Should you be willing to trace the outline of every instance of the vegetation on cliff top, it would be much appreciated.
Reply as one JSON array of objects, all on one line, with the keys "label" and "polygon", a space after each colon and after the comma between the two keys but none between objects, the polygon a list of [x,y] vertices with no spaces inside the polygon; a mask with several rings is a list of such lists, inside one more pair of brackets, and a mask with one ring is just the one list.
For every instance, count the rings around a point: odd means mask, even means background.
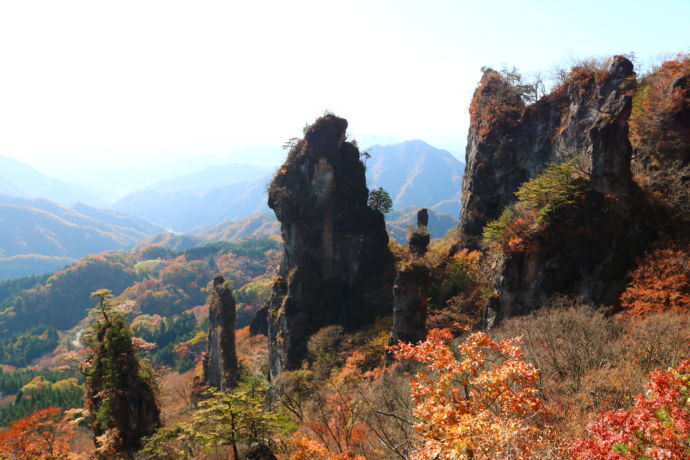
[{"label": "vegetation on cliff top", "polygon": [[93,319],[89,330],[84,336],[84,340],[91,350],[83,367],[86,377],[86,387],[85,406],[90,427],[93,431],[99,456],[130,455],[142,447],[141,438],[150,434],[160,425],[160,417],[155,395],[152,371],[140,362],[136,354],[130,329],[126,319],[126,313],[118,310],[112,299],[112,294],[107,290],[99,290],[92,294],[97,300],[97,305],[92,312]]}]

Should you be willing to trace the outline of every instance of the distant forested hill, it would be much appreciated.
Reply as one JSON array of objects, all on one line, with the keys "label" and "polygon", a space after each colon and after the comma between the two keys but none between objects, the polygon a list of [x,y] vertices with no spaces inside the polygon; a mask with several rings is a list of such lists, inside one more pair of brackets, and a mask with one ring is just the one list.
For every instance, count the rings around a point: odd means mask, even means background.
[{"label": "distant forested hill", "polygon": [[276,236],[280,236],[280,225],[272,212],[252,215],[235,221],[225,221],[203,231],[197,235],[201,238],[211,240],[221,240],[233,242],[238,242],[254,238]]},{"label": "distant forested hill", "polygon": [[[207,295],[206,286],[218,272],[232,282],[239,300],[259,307],[262,302],[248,301],[257,295],[256,288],[268,292],[272,282],[273,268],[278,263],[280,252],[279,243],[266,237],[237,244],[226,242],[214,242],[179,251],[166,249],[159,245],[151,244],[134,251],[112,251],[84,257],[71,266],[48,276],[34,276],[0,283],[0,334],[22,331],[40,324],[62,330],[72,328],[81,320],[94,303],[91,293],[99,289],[108,289],[125,299],[136,300],[142,313],[169,316],[179,314],[191,308],[204,304]],[[236,292],[252,280],[261,281],[246,292]],[[252,318],[242,318],[246,325]]]},{"label": "distant forested hill", "polygon": [[93,208],[83,204],[78,204],[70,208],[42,199],[29,199],[0,195],[0,279],[4,279],[54,271],[87,255],[115,249],[126,249],[145,237],[161,231],[161,228],[147,222],[142,219],[119,212]]},{"label": "distant forested hill", "polygon": [[[276,236],[280,236],[280,225],[273,213],[262,213],[234,221],[226,221],[204,230],[196,235],[198,239],[211,241],[218,240],[237,243],[256,238]],[[407,244],[407,230],[416,225],[416,214],[419,208],[410,206],[400,211],[394,211],[386,216],[386,225],[389,237],[395,239],[398,243]],[[457,227],[458,220],[454,217],[447,214],[429,210],[429,225],[428,229],[433,239],[443,237],[451,228]],[[176,241],[171,234],[172,241],[167,245],[172,248],[172,243]],[[165,245],[165,241],[159,239],[155,242]]]}]

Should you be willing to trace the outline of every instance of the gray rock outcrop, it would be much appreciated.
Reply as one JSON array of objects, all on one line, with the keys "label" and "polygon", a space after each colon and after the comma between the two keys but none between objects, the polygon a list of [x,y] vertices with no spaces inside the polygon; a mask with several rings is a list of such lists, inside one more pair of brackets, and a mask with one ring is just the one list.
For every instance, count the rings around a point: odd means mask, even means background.
[{"label": "gray rock outcrop", "polygon": [[649,235],[642,218],[636,212],[640,202],[640,192],[632,179],[630,165],[632,149],[629,139],[628,124],[636,83],[632,62],[621,56],[614,56],[603,69],[576,67],[571,70],[568,80],[552,92],[531,105],[524,105],[519,89],[494,70],[485,71],[471,104],[471,121],[466,154],[466,169],[463,181],[463,204],[460,223],[461,245],[472,248],[480,247],[483,229],[487,223],[497,218],[507,206],[516,201],[515,193],[522,184],[540,174],[551,163],[560,164],[577,157],[588,179],[588,188],[576,206],[553,216],[546,227],[532,235],[526,244],[529,249],[503,253],[493,266],[497,297],[491,304],[489,315],[499,320],[504,317],[525,313],[544,305],[553,294],[569,294],[579,296],[594,304],[614,302],[626,282],[624,277]]},{"label": "gray rock outcrop", "polygon": [[360,153],[355,145],[345,140],[347,120],[327,114],[305,129],[305,136],[292,147],[285,162],[269,186],[269,203],[281,225],[281,233],[284,244],[284,254],[268,307],[269,364],[271,379],[283,371],[299,368],[306,355],[306,347],[309,336],[327,325],[341,325],[346,330],[354,330],[392,312],[392,288],[394,276],[394,263],[389,248],[383,215],[367,206],[368,191],[366,186],[364,165],[360,160]]},{"label": "gray rock outcrop", "polygon": [[229,282],[220,275],[214,278],[212,291],[209,297],[209,316],[208,347],[203,359],[204,379],[207,385],[211,386],[223,391],[233,387],[236,383],[238,376],[238,364],[235,339],[236,315],[236,305]]}]

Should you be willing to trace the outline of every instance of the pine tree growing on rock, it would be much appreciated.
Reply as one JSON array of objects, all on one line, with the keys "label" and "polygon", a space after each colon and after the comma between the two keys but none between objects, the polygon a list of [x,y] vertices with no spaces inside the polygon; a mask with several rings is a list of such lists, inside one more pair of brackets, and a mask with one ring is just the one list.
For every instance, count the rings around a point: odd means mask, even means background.
[{"label": "pine tree growing on rock", "polygon": [[150,435],[160,426],[160,415],[155,396],[152,379],[148,370],[141,366],[132,343],[132,335],[124,313],[115,308],[110,290],[98,290],[91,295],[98,300],[97,306],[92,312],[94,319],[84,340],[91,349],[91,354],[85,365],[86,381],[85,403],[98,454],[102,457],[130,457],[142,447],[141,438]]}]

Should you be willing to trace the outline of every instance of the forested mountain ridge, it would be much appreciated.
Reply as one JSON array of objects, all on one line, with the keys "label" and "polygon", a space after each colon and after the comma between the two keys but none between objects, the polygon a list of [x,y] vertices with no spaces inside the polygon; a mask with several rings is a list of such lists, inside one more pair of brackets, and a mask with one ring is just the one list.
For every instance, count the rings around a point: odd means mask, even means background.
[{"label": "forested mountain ridge", "polygon": [[279,223],[272,213],[262,213],[248,216],[241,219],[230,221],[224,221],[216,225],[203,230],[202,232],[198,233],[199,237],[210,240],[221,240],[235,242],[260,237],[272,236],[279,237],[280,233]]},{"label": "forested mountain ridge", "polygon": [[[236,243],[260,237],[280,237],[280,226],[274,215],[269,213],[263,213],[250,216],[234,221],[223,222],[196,234],[199,239],[212,241],[217,240],[228,241]],[[406,233],[416,225],[416,217],[417,207],[410,206],[398,211],[393,211],[385,216],[386,220],[386,226],[389,237],[394,239],[402,245],[406,242]],[[452,216],[444,213],[429,211],[430,220],[429,229],[433,239],[443,237],[447,232],[457,226],[458,220]]]},{"label": "forested mountain ridge", "polygon": [[[138,310],[146,314],[173,316],[204,303],[206,286],[214,272],[222,273],[237,289],[274,268],[277,244],[273,239],[261,238],[239,244],[224,242],[208,242],[188,249],[177,251],[167,249],[159,245],[151,244],[134,251],[111,251],[84,257],[71,266],[48,276],[27,278],[27,282],[36,279],[36,284],[30,284],[23,289],[9,290],[4,297],[0,297],[0,311],[10,308],[11,314],[4,316],[0,315],[0,325],[4,331],[17,332],[32,326],[41,325],[63,330],[72,328],[83,318],[91,303],[90,293],[101,288],[110,290],[117,296],[136,301]],[[243,317],[241,322],[246,325],[252,319]],[[6,281],[9,287],[14,281]]]},{"label": "forested mountain ridge", "polygon": [[98,209],[79,203],[69,208],[45,199],[29,199],[0,195],[0,279],[50,272],[84,256],[109,250],[129,248],[144,237],[162,231],[160,228],[136,217],[115,211]]}]

